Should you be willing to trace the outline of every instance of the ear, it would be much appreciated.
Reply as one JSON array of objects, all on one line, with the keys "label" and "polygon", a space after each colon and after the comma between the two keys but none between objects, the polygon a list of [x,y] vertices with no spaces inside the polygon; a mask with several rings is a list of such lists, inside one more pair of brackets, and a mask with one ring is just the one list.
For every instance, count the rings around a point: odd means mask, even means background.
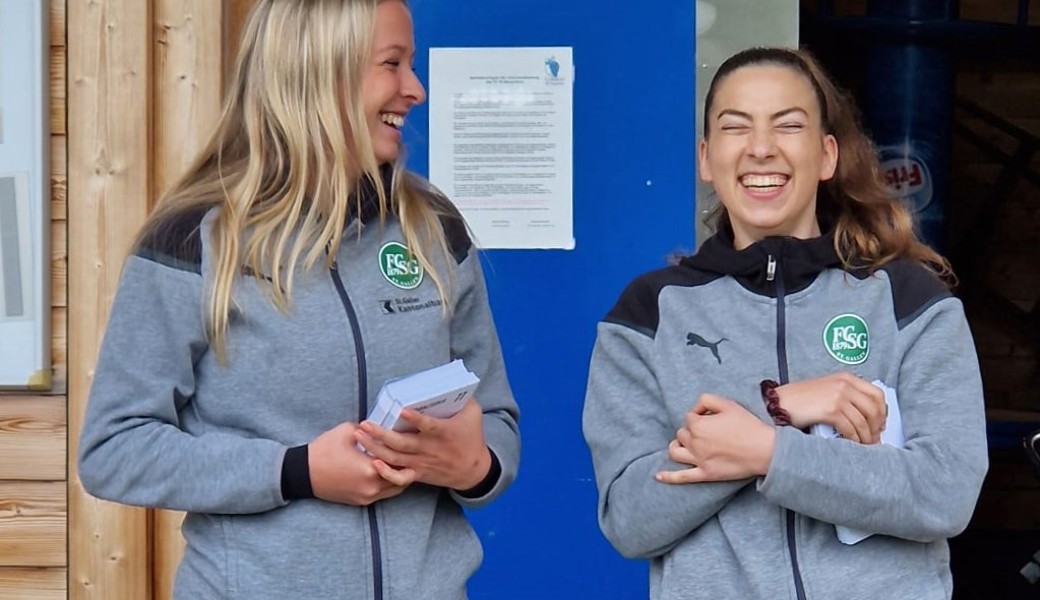
[{"label": "ear", "polygon": [[839,148],[835,136],[828,134],[823,137],[823,155],[821,163],[820,181],[826,181],[832,179],[835,174],[839,155]]},{"label": "ear", "polygon": [[706,138],[702,138],[699,143],[698,148],[698,168],[700,177],[703,182],[709,183],[713,181],[709,164],[707,158],[707,142]]}]

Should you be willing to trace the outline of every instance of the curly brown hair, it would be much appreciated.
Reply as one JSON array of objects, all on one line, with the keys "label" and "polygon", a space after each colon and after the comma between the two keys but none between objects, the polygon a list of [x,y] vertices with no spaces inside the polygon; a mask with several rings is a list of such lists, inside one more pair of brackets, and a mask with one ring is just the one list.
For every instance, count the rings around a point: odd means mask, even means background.
[{"label": "curly brown hair", "polygon": [[[949,285],[954,285],[956,280],[949,263],[944,257],[920,240],[914,230],[913,217],[902,201],[890,193],[883,180],[876,149],[860,124],[860,114],[852,95],[834,83],[819,62],[806,50],[770,47],[743,50],[724,61],[713,78],[706,97],[704,113],[704,133],[706,141],[710,135],[709,118],[718,86],[733,72],[747,66],[774,65],[788,68],[802,75],[810,82],[820,107],[823,130],[837,140],[839,152],[835,176],[820,185],[817,200],[817,219],[833,225],[835,249],[846,268],[865,268],[871,273],[899,257],[921,261]],[[729,226],[729,214],[721,204],[713,214],[715,229]]]}]

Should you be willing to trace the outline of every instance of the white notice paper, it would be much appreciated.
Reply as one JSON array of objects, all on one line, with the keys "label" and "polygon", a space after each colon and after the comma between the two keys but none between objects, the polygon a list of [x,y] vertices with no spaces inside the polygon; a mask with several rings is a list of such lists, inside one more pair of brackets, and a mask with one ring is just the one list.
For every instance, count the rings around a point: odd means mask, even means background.
[{"label": "white notice paper", "polygon": [[571,47],[548,47],[540,48],[430,48],[429,164],[431,182],[446,194],[461,211],[481,248],[573,249],[573,146],[572,139],[574,70]]}]

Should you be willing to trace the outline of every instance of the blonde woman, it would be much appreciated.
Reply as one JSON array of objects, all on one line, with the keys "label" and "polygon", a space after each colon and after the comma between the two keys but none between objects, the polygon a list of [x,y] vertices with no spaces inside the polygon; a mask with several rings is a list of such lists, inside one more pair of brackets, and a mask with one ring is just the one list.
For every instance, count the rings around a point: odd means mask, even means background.
[{"label": "blonde woman", "polygon": [[[412,67],[415,52],[411,16],[404,0],[260,0],[249,18],[222,117],[208,146],[150,218],[126,262],[96,370],[79,451],[79,475],[90,494],[128,504],[188,511],[182,529],[187,545],[176,579],[175,598],[462,599],[467,580],[481,562],[482,549],[461,509],[481,507],[500,495],[515,477],[519,456],[518,410],[510,391],[477,256],[460,215],[419,177],[403,170],[400,129],[410,109],[426,98]],[[392,433],[365,421],[379,387],[387,380],[448,362],[458,357],[481,378],[476,398],[453,418],[440,420],[406,412],[418,433]]]}]

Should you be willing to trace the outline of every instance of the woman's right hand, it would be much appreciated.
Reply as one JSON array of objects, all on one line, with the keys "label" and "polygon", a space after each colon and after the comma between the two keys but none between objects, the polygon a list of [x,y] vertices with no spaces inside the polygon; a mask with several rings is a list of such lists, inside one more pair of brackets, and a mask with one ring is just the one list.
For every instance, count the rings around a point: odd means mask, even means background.
[{"label": "woman's right hand", "polygon": [[880,432],[884,429],[887,412],[887,407],[883,390],[849,372],[841,372],[817,378],[786,384],[776,388],[780,401],[780,406],[790,414],[792,425],[802,429],[821,423],[830,425],[846,439],[866,444],[880,443]]},{"label": "woman's right hand", "polygon": [[397,470],[379,460],[375,460],[357,448],[354,433],[358,426],[350,422],[344,422],[318,436],[308,446],[309,469],[312,488],[316,497],[327,501],[358,506],[366,506],[375,502],[398,495],[412,483],[415,474],[407,470]]}]

